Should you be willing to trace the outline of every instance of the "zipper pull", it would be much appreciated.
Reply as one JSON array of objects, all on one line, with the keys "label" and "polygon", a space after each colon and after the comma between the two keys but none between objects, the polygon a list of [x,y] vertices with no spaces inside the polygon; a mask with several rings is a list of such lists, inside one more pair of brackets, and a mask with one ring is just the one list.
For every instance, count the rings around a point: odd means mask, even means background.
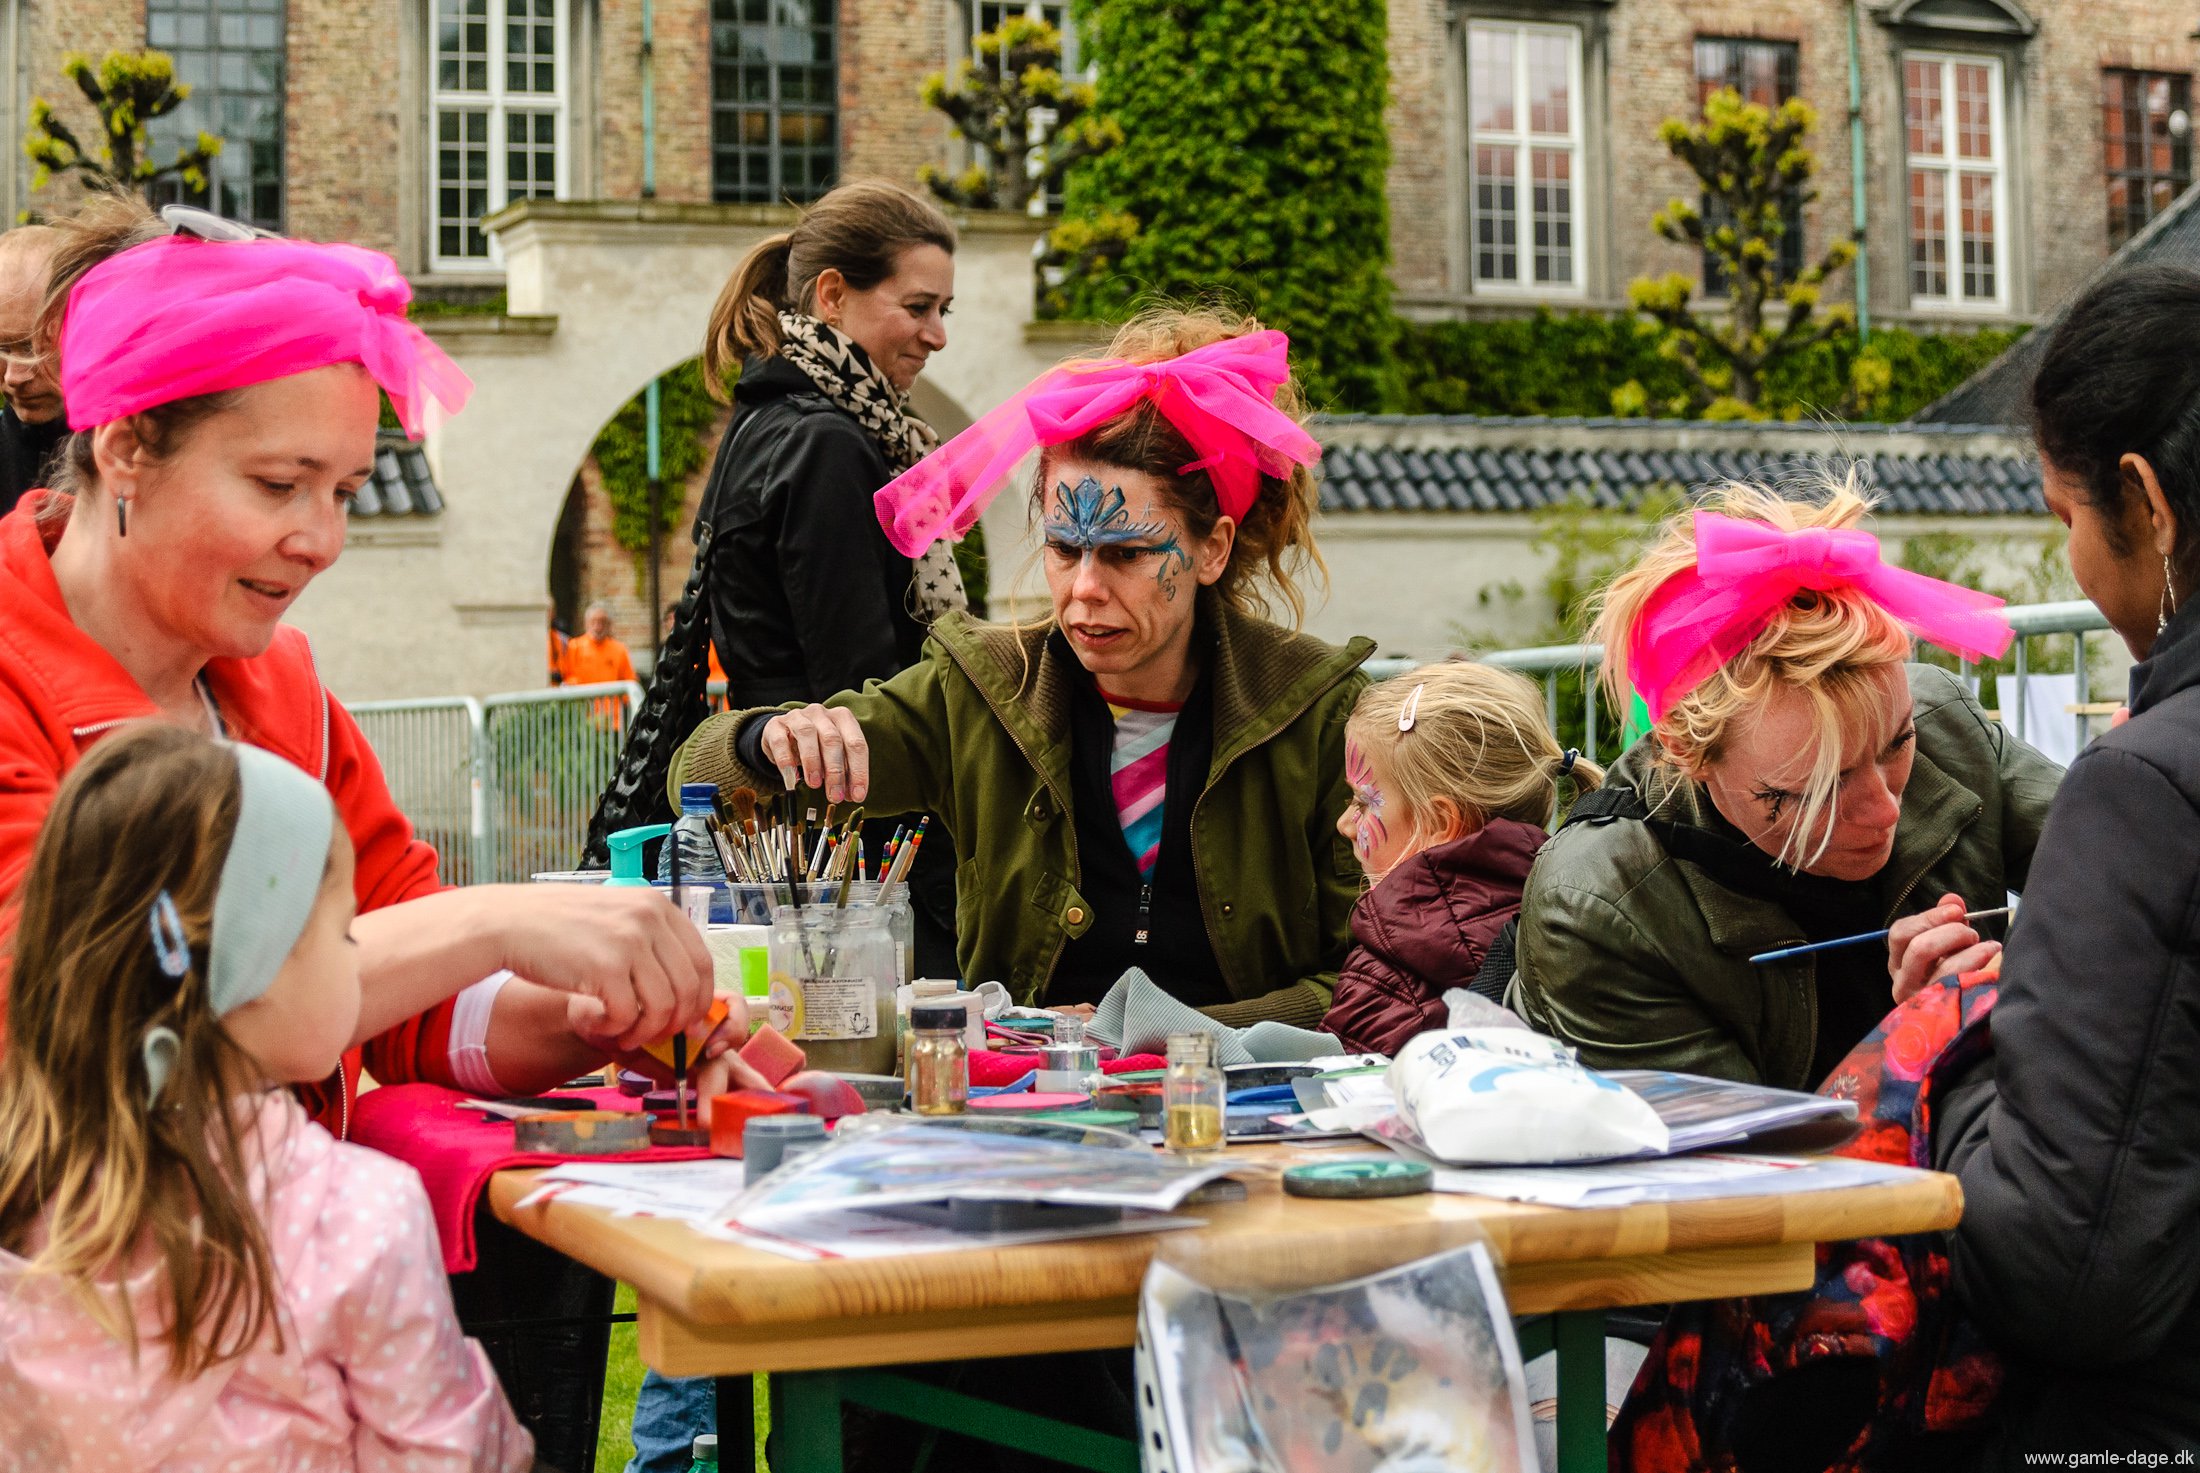
[{"label": "zipper pull", "polygon": [[1149,880],[1142,888],[1139,902],[1138,921],[1132,944],[1142,946],[1148,943],[1150,932],[1150,915],[1153,887]]}]

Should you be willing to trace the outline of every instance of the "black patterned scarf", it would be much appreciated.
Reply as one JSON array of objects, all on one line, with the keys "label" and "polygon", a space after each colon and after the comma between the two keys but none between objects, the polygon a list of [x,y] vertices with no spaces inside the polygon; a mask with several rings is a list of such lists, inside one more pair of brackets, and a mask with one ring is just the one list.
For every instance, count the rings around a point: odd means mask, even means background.
[{"label": "black patterned scarf", "polygon": [[[894,386],[851,339],[817,317],[783,312],[779,319],[782,332],[781,356],[811,379],[821,393],[856,420],[877,445],[896,475],[912,467],[941,443],[937,432],[911,410],[908,395]],[[934,542],[916,561],[911,592],[917,616],[927,624],[950,610],[967,610],[968,600],[949,542]]]}]

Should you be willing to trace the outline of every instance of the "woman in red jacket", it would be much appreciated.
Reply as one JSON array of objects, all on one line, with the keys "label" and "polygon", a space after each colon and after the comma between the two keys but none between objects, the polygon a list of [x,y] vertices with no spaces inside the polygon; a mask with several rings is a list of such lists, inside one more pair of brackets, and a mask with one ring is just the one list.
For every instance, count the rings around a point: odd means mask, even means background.
[{"label": "woman in red jacket", "polygon": [[1340,971],[1331,1007],[1320,1025],[1353,1051],[1394,1054],[1415,1034],[1447,1025],[1446,991],[1473,983],[1501,930],[1519,914],[1527,874],[1547,835],[1543,825],[1555,809],[1557,780],[1570,777],[1579,792],[1599,786],[1602,771],[1574,751],[1562,751],[1546,724],[1541,693],[1520,675],[1486,665],[1453,662],[1422,667],[1371,687],[1361,695],[1346,726],[1346,774],[1353,796],[1337,825],[1372,882],[1350,917],[1354,944]]},{"label": "woman in red jacket", "polygon": [[[102,734],[136,719],[162,719],[263,747],[290,760],[326,784],[356,848],[363,1009],[355,1040],[379,1081],[425,1080],[483,1092],[532,1092],[697,1019],[711,1003],[710,961],[695,930],[650,893],[538,893],[526,886],[441,889],[433,850],[414,837],[355,722],[318,681],[305,637],[280,623],[291,602],[342,551],[347,504],[371,472],[381,389],[411,429],[427,396],[455,410],[469,389],[463,375],[404,318],[409,288],[387,257],[350,247],[179,234],[132,201],[100,200],[69,223],[39,327],[41,351],[58,355],[72,430],[51,490],[31,494],[0,525],[0,938],[4,938],[34,837],[62,778]],[[311,1105],[332,1130],[343,1132],[362,1055],[356,1047]]]}]

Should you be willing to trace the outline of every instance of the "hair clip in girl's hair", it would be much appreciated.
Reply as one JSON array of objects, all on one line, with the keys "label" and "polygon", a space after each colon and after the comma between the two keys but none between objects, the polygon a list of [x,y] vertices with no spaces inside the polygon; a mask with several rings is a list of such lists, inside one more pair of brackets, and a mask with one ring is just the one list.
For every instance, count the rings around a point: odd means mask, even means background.
[{"label": "hair clip in girl's hair", "polygon": [[191,963],[191,954],[176,906],[169,892],[163,889],[153,903],[149,917],[152,944],[162,973],[170,978],[180,980],[188,973]]},{"label": "hair clip in girl's hair", "polygon": [[1398,719],[1398,730],[1402,733],[1411,731],[1415,723],[1419,702],[1425,689],[1425,681],[1415,686],[1401,709]]},{"label": "hair clip in girl's hair", "polygon": [[181,1051],[180,1038],[171,1028],[156,1026],[147,1031],[141,1044],[141,1053],[148,1080],[147,1108],[152,1108],[156,1103]]}]

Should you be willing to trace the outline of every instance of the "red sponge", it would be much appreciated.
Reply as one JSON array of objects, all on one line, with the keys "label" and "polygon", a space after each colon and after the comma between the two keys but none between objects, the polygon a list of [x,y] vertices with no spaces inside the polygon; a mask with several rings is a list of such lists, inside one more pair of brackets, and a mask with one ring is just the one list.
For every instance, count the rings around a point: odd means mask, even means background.
[{"label": "red sponge", "polygon": [[740,1051],[741,1060],[756,1070],[776,1089],[787,1079],[804,1068],[807,1061],[803,1051],[768,1024],[757,1029]]},{"label": "red sponge", "polygon": [[789,1077],[777,1086],[787,1094],[805,1098],[809,1103],[809,1113],[826,1120],[866,1113],[866,1107],[860,1093],[844,1080],[828,1073],[805,1070]]},{"label": "red sponge", "polygon": [[718,1095],[709,1102],[710,1151],[715,1156],[739,1158],[743,1156],[743,1139],[746,1121],[758,1116],[807,1112],[809,1105],[807,1099],[797,1095],[742,1089]]}]

